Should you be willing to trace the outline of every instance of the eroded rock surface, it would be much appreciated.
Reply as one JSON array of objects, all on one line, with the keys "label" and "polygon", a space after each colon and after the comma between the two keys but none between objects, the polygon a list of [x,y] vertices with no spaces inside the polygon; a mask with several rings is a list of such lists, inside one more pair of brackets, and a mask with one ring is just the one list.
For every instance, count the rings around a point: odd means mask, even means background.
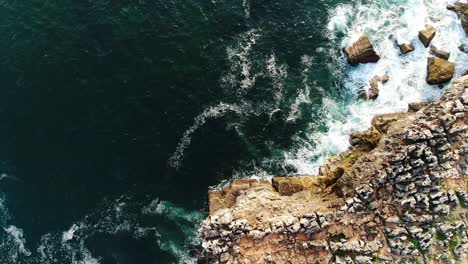
[{"label": "eroded rock surface", "polygon": [[355,65],[361,63],[368,63],[377,62],[381,57],[377,54],[367,36],[361,36],[352,46],[344,49],[345,53],[348,58],[349,63]]},{"label": "eroded rock surface", "polygon": [[269,181],[235,180],[222,190],[210,192],[210,214],[199,229],[204,251],[200,263],[451,263],[468,263],[467,212],[468,194],[468,75],[456,81],[438,100],[425,106],[416,112],[391,114],[375,117],[368,131],[352,136],[353,147],[332,159],[320,169],[321,177],[301,176],[289,178],[275,178],[272,185]]}]

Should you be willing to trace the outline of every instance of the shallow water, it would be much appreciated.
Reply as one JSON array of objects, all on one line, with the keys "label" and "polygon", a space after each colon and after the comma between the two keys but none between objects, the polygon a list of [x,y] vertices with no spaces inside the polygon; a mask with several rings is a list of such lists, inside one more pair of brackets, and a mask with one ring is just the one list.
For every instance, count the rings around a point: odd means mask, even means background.
[{"label": "shallow water", "polygon": [[[450,60],[457,64],[457,76],[467,67],[468,57],[456,47],[467,40],[455,15],[445,9],[446,0],[314,1],[132,1],[50,2],[34,1],[1,1],[0,68],[0,218],[0,263],[194,263],[199,250],[196,229],[206,215],[206,195],[207,189],[233,177],[266,177],[289,174],[316,174],[319,166],[327,157],[348,148],[348,133],[368,127],[374,114],[406,110],[407,102],[433,100],[442,90],[424,83],[427,51],[418,41],[416,32],[428,22],[439,30],[433,44],[452,53]],[[363,33],[367,34],[382,57],[378,64],[349,67],[340,51]],[[389,73],[390,81],[382,87],[379,98],[372,102],[359,101],[357,93],[368,88],[368,81],[374,74]],[[402,57],[389,38],[392,34],[398,41],[412,41],[417,51]]]}]

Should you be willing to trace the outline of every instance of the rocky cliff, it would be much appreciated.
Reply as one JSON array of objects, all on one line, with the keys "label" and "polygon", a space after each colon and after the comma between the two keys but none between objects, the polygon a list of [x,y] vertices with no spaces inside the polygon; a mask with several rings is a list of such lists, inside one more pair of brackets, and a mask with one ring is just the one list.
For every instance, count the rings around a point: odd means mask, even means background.
[{"label": "rocky cliff", "polygon": [[437,101],[427,104],[412,104],[408,113],[390,114],[374,117],[371,129],[351,134],[351,148],[330,160],[321,168],[319,176],[275,177],[271,181],[235,180],[221,190],[212,190],[209,195],[210,214],[199,229],[204,251],[200,263],[450,263],[468,263],[467,209],[468,197],[468,75],[457,80]]}]

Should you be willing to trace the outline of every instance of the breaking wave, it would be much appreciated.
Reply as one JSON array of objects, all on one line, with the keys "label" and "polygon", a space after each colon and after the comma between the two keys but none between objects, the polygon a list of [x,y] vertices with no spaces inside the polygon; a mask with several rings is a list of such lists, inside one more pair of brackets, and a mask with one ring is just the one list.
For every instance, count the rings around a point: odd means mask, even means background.
[{"label": "breaking wave", "polygon": [[[380,61],[376,64],[366,64],[353,67],[347,67],[343,81],[344,86],[343,97],[349,97],[339,101],[327,97],[323,98],[320,112],[326,123],[324,131],[318,131],[312,126],[306,137],[296,139],[296,148],[291,151],[284,152],[285,163],[296,168],[298,174],[306,174],[317,175],[319,167],[329,156],[343,151],[349,147],[349,133],[368,128],[372,117],[378,114],[405,111],[409,102],[420,102],[431,101],[440,95],[441,91],[439,87],[426,84],[425,80],[428,51],[420,42],[418,38],[418,32],[427,24],[433,25],[438,31],[432,43],[436,46],[451,53],[450,60],[457,65],[454,79],[461,75],[463,70],[468,67],[468,55],[457,48],[466,41],[465,35],[458,19],[454,13],[446,10],[446,1],[425,1],[419,0],[397,1],[383,1],[360,2],[338,5],[330,14],[327,34],[331,42],[340,48],[348,47],[363,34],[368,35],[375,48],[381,55]],[[381,76],[386,73],[390,76],[390,80],[382,87],[378,98],[374,101],[363,101],[358,99],[358,94],[363,90],[369,89],[369,80],[375,75]],[[407,55],[400,55],[399,51],[395,46],[394,41],[401,43],[411,42],[417,50]],[[333,60],[331,64],[338,65],[344,61],[344,57],[339,57],[339,61]]]}]

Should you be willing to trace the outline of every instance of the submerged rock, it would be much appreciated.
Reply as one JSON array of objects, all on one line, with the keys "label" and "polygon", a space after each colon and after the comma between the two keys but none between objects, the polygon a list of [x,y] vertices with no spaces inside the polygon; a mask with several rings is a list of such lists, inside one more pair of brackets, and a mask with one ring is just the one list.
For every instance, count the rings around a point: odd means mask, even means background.
[{"label": "submerged rock", "polygon": [[439,58],[435,57],[430,57],[432,58],[428,58],[427,72],[427,76],[426,79],[427,83],[432,85],[437,84],[441,84],[450,81],[453,77],[455,70],[455,64]]},{"label": "submerged rock", "polygon": [[405,44],[400,44],[399,47],[400,51],[402,54],[406,54],[415,50],[415,48],[412,43],[403,43]]},{"label": "submerged rock", "polygon": [[437,57],[442,59],[447,60],[450,58],[450,53],[439,49],[437,48],[433,45],[431,45],[430,50],[431,54],[432,54]]},{"label": "submerged rock", "polygon": [[436,33],[436,29],[431,25],[426,25],[425,29],[419,31],[419,38],[420,40],[426,48],[427,48],[434,37]]},{"label": "submerged rock", "polygon": [[344,49],[345,53],[348,58],[349,63],[355,65],[361,63],[374,63],[379,61],[380,57],[375,51],[373,46],[369,40],[367,36],[364,35],[359,38],[352,46]]},{"label": "submerged rock", "polygon": [[459,50],[465,53],[468,53],[468,45],[462,44],[458,47],[459,49]]}]

